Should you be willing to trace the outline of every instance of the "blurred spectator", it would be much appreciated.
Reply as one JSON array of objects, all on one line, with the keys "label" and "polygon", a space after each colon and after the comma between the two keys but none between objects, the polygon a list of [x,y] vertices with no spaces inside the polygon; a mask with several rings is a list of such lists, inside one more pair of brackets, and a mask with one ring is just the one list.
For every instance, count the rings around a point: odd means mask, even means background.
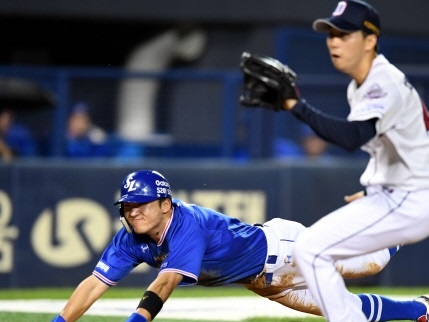
[{"label": "blurred spectator", "polygon": [[274,143],[274,157],[282,159],[283,158],[299,158],[306,157],[312,159],[328,159],[330,156],[329,149],[329,145],[315,134],[311,128],[304,124],[300,129],[300,135],[298,140],[296,141],[286,138],[277,138]]},{"label": "blurred spectator", "polygon": [[0,111],[0,159],[6,161],[10,161],[18,157],[36,156],[36,143],[29,130],[22,124],[15,121],[15,115],[13,111],[9,109],[1,108]]},{"label": "blurred spectator", "polygon": [[327,157],[328,155],[328,143],[315,134],[311,128],[304,124],[301,130],[302,130],[300,142],[303,150],[304,155],[308,157],[313,159]]},{"label": "blurred spectator", "polygon": [[89,111],[87,104],[83,103],[78,103],[73,108],[68,120],[66,143],[66,155],[70,157],[105,157],[110,156],[107,133],[105,131],[93,123]]},{"label": "blurred spectator", "polygon": [[294,141],[290,139],[286,138],[277,138],[274,140],[273,149],[273,157],[279,159],[287,159],[300,157],[304,156],[302,147]]}]

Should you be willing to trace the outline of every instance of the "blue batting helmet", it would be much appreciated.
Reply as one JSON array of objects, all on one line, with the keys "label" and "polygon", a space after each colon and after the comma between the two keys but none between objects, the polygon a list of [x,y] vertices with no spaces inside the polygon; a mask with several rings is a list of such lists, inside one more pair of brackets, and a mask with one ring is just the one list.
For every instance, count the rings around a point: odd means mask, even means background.
[{"label": "blue batting helmet", "polygon": [[115,205],[123,202],[144,203],[163,198],[167,198],[171,199],[171,193],[170,186],[167,180],[163,175],[156,171],[148,170],[140,170],[127,175],[122,183],[121,190],[121,196],[115,203]]}]

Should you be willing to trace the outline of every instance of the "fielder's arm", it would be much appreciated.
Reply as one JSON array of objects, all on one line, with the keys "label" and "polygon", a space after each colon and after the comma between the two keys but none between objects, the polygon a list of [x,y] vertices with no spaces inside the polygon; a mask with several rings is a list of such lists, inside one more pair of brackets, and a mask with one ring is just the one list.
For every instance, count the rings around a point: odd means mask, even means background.
[{"label": "fielder's arm", "polygon": [[74,322],[86,312],[96,300],[100,298],[109,288],[109,286],[101,281],[93,275],[91,275],[82,281],[75,290],[64,308],[60,315],[65,321],[70,322]]}]

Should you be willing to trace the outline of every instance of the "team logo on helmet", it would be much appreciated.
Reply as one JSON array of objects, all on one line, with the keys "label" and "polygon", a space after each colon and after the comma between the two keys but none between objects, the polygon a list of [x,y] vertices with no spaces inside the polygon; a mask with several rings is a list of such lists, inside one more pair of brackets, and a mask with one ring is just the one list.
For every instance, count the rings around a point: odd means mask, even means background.
[{"label": "team logo on helmet", "polygon": [[137,189],[135,186],[136,182],[137,181],[132,179],[134,178],[131,176],[130,177],[126,179],[126,185],[125,183],[124,188],[128,190],[129,192],[133,191]]}]

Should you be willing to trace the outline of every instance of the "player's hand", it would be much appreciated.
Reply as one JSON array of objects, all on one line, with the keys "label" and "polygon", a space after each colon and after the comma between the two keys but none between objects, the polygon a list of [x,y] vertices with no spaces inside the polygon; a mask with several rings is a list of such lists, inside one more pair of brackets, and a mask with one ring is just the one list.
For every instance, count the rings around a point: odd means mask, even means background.
[{"label": "player's hand", "polygon": [[283,108],[286,110],[290,111],[296,104],[299,101],[296,99],[290,98],[292,99],[288,99],[284,100],[283,104]]},{"label": "player's hand", "polygon": [[344,197],[344,201],[348,203],[352,202],[352,201],[356,200],[365,196],[365,192],[364,191],[360,191],[358,192],[357,192],[351,195],[347,195]]}]

